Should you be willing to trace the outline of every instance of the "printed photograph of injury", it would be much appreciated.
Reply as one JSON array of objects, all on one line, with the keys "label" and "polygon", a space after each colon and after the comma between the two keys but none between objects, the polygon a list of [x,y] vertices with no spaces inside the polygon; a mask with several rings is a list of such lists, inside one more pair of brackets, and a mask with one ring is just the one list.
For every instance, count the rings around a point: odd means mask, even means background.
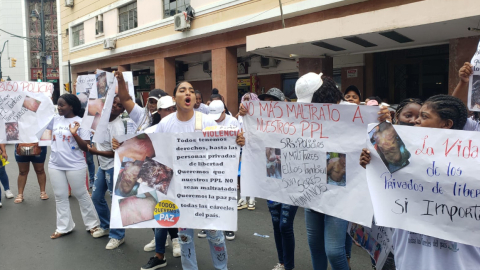
[{"label": "printed photograph of injury", "polygon": [[93,130],[97,130],[96,129],[99,123],[101,118],[101,114],[100,113],[96,113],[96,114],[92,123],[91,129]]},{"label": "printed photograph of injury", "polygon": [[139,181],[145,182],[149,187],[153,188],[166,195],[172,179],[173,177],[173,170],[169,167],[154,160],[148,157],[146,157],[141,169],[138,175]]},{"label": "printed photograph of injury", "polygon": [[142,167],[143,161],[136,160],[130,159],[132,158],[125,157],[122,162],[115,188],[114,193],[119,196],[126,197],[137,195],[140,184],[138,181],[138,176],[140,171]]},{"label": "printed photograph of injury", "polygon": [[105,99],[90,99],[88,105],[88,115],[91,116],[96,116],[96,114],[100,114],[101,115],[105,102]]},{"label": "printed photograph of injury", "polygon": [[385,165],[391,174],[405,167],[409,164],[409,159],[411,155],[404,143],[397,133],[392,124],[388,122],[383,122],[373,128],[369,133],[370,141],[376,150]]},{"label": "printed photograph of injury", "polygon": [[37,112],[38,108],[40,107],[41,101],[40,101],[28,96],[26,96],[23,103],[23,107],[24,107],[29,110],[33,112]]},{"label": "printed photograph of injury", "polygon": [[473,75],[472,86],[470,102],[471,102],[470,107],[469,109],[474,110],[480,110],[480,75]]},{"label": "printed photograph of injury", "polygon": [[266,147],[266,167],[267,177],[279,179],[282,179],[281,164],[281,150],[277,148],[274,148]]},{"label": "printed photograph of injury", "polygon": [[133,160],[144,161],[146,157],[154,158],[155,153],[152,142],[147,134],[141,134],[137,136],[123,142],[121,146],[117,149],[116,153],[119,153],[119,157],[123,162],[123,158],[127,156]]},{"label": "printed photograph of injury", "polygon": [[46,129],[43,133],[40,139],[42,141],[48,141],[52,140],[52,130],[50,130]]},{"label": "printed photograph of injury", "polygon": [[97,89],[98,99],[105,98],[108,90],[107,87],[107,81],[106,72],[101,72],[103,73],[97,74],[96,78],[97,84]]},{"label": "printed photograph of injury", "polygon": [[5,129],[7,141],[12,141],[19,140],[19,133],[18,122],[12,122],[8,123],[5,123]]},{"label": "printed photograph of injury", "polygon": [[368,252],[373,259],[377,262],[380,255],[382,251],[382,245],[377,242],[375,238],[375,236],[373,236],[366,232],[363,226],[353,223],[352,224],[351,229],[348,233],[352,238],[352,240]]},{"label": "printed photograph of injury", "polygon": [[339,186],[346,186],[346,154],[331,152],[327,152],[327,184]]},{"label": "printed photograph of injury", "polygon": [[80,100],[82,109],[86,109],[89,99],[90,93],[90,89],[86,89],[86,92],[82,92],[77,95],[77,96],[79,99]]},{"label": "printed photograph of injury", "polygon": [[154,219],[154,210],[158,200],[155,190],[147,193],[140,194],[123,199],[119,199],[119,207],[123,226],[126,226]]}]

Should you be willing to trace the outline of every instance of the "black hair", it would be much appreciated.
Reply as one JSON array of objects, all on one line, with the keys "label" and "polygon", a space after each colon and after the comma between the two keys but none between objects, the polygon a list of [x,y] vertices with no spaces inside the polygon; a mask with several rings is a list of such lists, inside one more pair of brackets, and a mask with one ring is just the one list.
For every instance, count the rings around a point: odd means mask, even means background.
[{"label": "black hair", "polygon": [[195,95],[198,94],[200,94],[201,98],[201,101],[203,104],[204,100],[203,102],[203,97],[202,93],[198,90],[195,90]]},{"label": "black hair", "polygon": [[372,100],[376,100],[379,106],[382,102],[383,102],[381,98],[378,96],[372,96],[366,99]]},{"label": "black hair", "polygon": [[143,108],[143,106],[142,102],[140,98],[136,98],[135,103],[139,106]]},{"label": "black hair", "polygon": [[173,93],[173,97],[177,96],[176,95],[176,91],[177,92],[179,86],[183,83],[190,83],[187,81],[182,81],[178,83],[175,87]]},{"label": "black hair", "polygon": [[72,111],[74,115],[83,118],[85,111],[85,109],[82,109],[80,100],[78,98],[76,95],[68,93],[62,95],[58,98],[62,98],[66,103],[72,107]]},{"label": "black hair", "polygon": [[466,123],[468,116],[468,112],[466,107],[463,102],[459,99],[455,97],[447,95],[436,95],[431,97],[425,101],[425,105],[436,112],[442,120],[449,120],[449,119],[453,121],[453,125],[450,129],[462,130]]},{"label": "black hair", "polygon": [[222,99],[222,97],[219,93],[219,90],[217,88],[213,88],[212,90],[212,94],[211,95],[210,100],[213,100],[213,98],[218,98]]},{"label": "black hair", "polygon": [[161,120],[161,117],[159,113],[157,111],[156,113],[152,115],[152,122],[151,126],[158,124]]},{"label": "black hair", "polygon": [[409,98],[401,101],[398,105],[395,111],[395,115],[393,120],[395,124],[396,124],[398,116],[400,115],[402,111],[407,105],[412,104],[417,104],[421,106],[424,104],[423,101],[417,98]]},{"label": "black hair", "polygon": [[322,76],[323,83],[318,90],[315,91],[312,98],[312,103],[329,103],[336,104],[343,100],[344,100],[344,96],[338,88],[335,82],[331,77],[327,76]]}]

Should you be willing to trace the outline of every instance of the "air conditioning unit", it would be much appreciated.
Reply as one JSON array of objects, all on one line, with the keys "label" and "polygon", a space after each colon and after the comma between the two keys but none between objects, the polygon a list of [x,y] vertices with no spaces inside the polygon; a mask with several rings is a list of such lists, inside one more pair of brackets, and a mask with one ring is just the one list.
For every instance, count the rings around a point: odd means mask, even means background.
[{"label": "air conditioning unit", "polygon": [[65,7],[73,7],[74,5],[74,0],[65,0]]},{"label": "air conditioning unit", "polygon": [[280,61],[272,58],[261,57],[261,67],[264,68],[273,68],[277,67]]},{"label": "air conditioning unit", "polygon": [[104,40],[104,49],[115,49],[116,47],[116,39],[110,38],[108,38]]},{"label": "air conditioning unit", "polygon": [[190,29],[190,20],[188,20],[188,17],[186,12],[181,12],[183,13],[176,14],[174,17],[174,21],[175,31],[185,31]]}]

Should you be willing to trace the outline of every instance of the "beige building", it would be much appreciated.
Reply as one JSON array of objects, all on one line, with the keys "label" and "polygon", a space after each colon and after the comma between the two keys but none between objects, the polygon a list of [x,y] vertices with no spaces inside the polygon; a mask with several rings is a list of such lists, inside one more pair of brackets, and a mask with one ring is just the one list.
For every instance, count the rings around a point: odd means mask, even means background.
[{"label": "beige building", "polygon": [[[136,89],[139,94],[157,87],[172,93],[177,81],[188,80],[208,98],[213,87],[218,88],[227,101],[229,109],[236,112],[240,96],[247,91],[264,92],[273,86],[282,89],[288,97],[295,98],[294,85],[297,78],[308,71],[320,72],[333,77],[342,90],[351,85],[357,85],[365,98],[375,94],[394,104],[407,97],[425,98],[434,94],[451,92],[457,82],[457,71],[464,62],[469,60],[475,51],[479,38],[480,6],[476,0],[282,0],[284,29],[278,0],[68,0],[74,5],[66,7],[63,3],[59,10],[62,37],[60,43],[62,84],[68,82],[68,59],[72,67],[72,81],[78,75],[92,73],[95,69],[133,71]],[[191,18],[182,12],[193,8],[196,14]]]}]

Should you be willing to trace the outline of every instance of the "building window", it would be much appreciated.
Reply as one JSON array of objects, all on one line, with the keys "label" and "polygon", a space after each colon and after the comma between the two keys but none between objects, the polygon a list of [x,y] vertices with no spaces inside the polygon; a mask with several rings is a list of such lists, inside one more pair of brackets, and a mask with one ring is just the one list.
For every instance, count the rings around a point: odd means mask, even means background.
[{"label": "building window", "polygon": [[84,44],[84,27],[83,22],[82,24],[72,27],[73,41],[73,45],[74,47],[77,46]]},{"label": "building window", "polygon": [[164,0],[164,18],[167,18],[173,16],[178,13],[185,11],[186,11],[186,9],[190,4],[190,0]]},{"label": "building window", "polygon": [[96,16],[96,35],[99,35],[103,34],[103,15],[100,15]]},{"label": "building window", "polygon": [[138,26],[137,13],[137,3],[135,2],[120,8],[119,11],[119,32],[127,31],[128,30],[135,28]]}]

